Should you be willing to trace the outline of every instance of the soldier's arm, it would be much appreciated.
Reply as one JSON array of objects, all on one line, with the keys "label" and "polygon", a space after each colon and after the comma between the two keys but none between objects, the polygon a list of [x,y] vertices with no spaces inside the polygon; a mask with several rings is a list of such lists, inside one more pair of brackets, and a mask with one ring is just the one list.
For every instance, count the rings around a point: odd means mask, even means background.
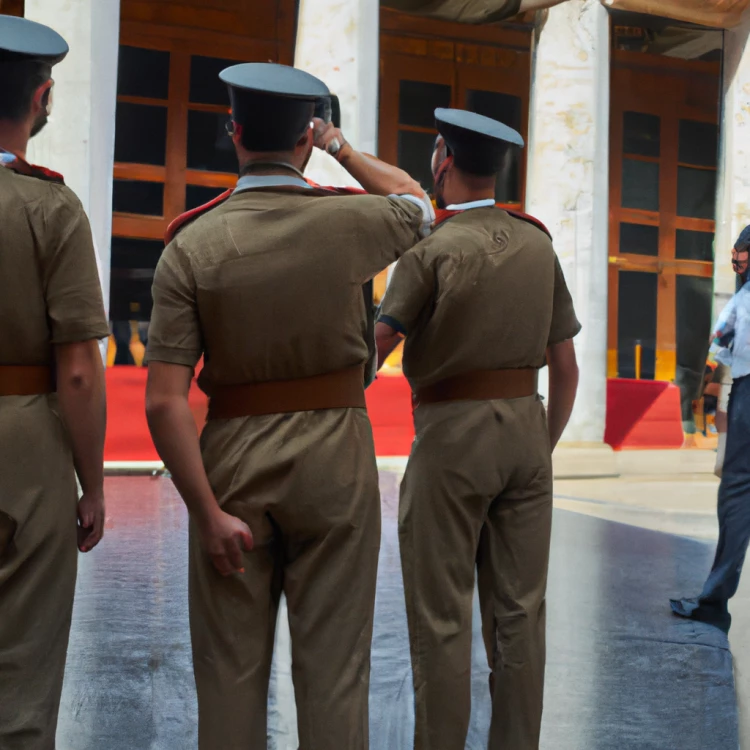
[{"label": "soldier's arm", "polygon": [[579,372],[573,340],[567,340],[549,347],[547,351],[547,358],[549,370],[549,403],[547,412],[548,426],[551,447],[554,451],[569,421],[575,402],[579,379]]},{"label": "soldier's arm", "polygon": [[153,287],[154,306],[147,353],[149,365],[146,399],[146,414],[153,441],[194,521],[203,547],[220,573],[224,576],[243,571],[242,552],[252,548],[252,534],[245,523],[221,510],[208,480],[202,460],[198,433],[188,399],[195,366],[202,355],[203,347],[197,308],[195,283],[187,260],[172,242],[165,250],[156,269]]},{"label": "soldier's arm", "polygon": [[173,480],[190,513],[199,525],[211,525],[212,520],[220,511],[203,466],[197,429],[188,398],[193,376],[193,367],[171,362],[154,361],[152,357],[160,355],[150,353],[146,399],[146,410],[149,427],[157,451],[172,475]]},{"label": "soldier's arm", "polygon": [[550,443],[553,451],[559,442],[572,414],[578,387],[579,373],[573,339],[582,329],[575,313],[572,297],[568,289],[559,261],[555,255],[554,262],[554,278],[553,309],[547,349],[547,361],[549,369],[549,400],[547,414]]},{"label": "soldier's arm", "polygon": [[51,199],[54,204],[49,220],[51,253],[44,255],[43,269],[45,278],[47,310],[56,362],[57,392],[61,417],[71,440],[74,464],[84,494],[78,504],[79,531],[78,536],[79,549],[84,552],[91,550],[102,539],[104,524],[103,463],[106,422],[106,407],[104,369],[98,342],[109,335],[91,230],[81,204],[67,188],[54,186]]},{"label": "soldier's arm", "polygon": [[382,368],[385,362],[405,337],[389,324],[380,320],[376,323],[375,332],[378,360],[378,371]]},{"label": "soldier's arm", "polygon": [[382,161],[373,156],[356,151],[345,139],[342,132],[331,123],[326,124],[321,119],[315,119],[315,146],[331,154],[331,144],[337,141],[339,148],[333,156],[368,193],[381,196],[398,195],[411,195],[429,204],[429,198],[419,184],[405,171]]},{"label": "soldier's arm", "polygon": [[82,552],[89,552],[102,539],[104,524],[103,462],[106,424],[106,405],[104,371],[98,340],[91,340],[83,342],[56,345],[57,394],[61,416],[70,437],[75,467],[83,492],[78,508],[81,531],[79,535],[79,546]]},{"label": "soldier's arm", "polygon": [[250,530],[243,521],[222,511],[218,504],[211,488],[203,465],[197,429],[187,398],[193,375],[192,369],[182,365],[149,360],[146,412],[152,438],[159,454],[171,474],[174,483],[196,525],[202,546],[219,572],[225,576],[244,571],[242,553],[252,549],[253,542]]},{"label": "soldier's arm", "polygon": [[431,305],[435,288],[434,273],[424,255],[430,240],[426,240],[405,254],[396,264],[378,313],[378,321],[376,325],[376,342],[378,350],[378,368],[382,367],[388,357],[413,328],[425,309]]}]

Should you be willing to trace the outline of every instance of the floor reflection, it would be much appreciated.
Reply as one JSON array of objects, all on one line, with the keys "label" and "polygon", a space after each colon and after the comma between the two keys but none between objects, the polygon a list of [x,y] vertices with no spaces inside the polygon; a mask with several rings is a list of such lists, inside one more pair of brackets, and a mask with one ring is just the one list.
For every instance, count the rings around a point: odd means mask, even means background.
[{"label": "floor reflection", "polygon": [[[672,618],[667,603],[669,596],[694,589],[710,563],[712,547],[704,542],[636,528],[566,511],[556,511],[550,576],[547,686],[542,747],[551,750],[695,750],[737,749],[736,713],[731,659],[726,638],[714,629]],[[106,541],[94,553],[81,557],[77,596],[58,736],[58,750],[190,750],[196,747],[196,709],[191,670],[186,597],[187,560],[185,511],[169,480],[159,478],[108,478],[107,491],[110,518]],[[371,747],[375,750],[410,749],[413,716],[410,668],[396,529],[398,477],[393,473],[382,473],[383,532],[373,651],[371,701]],[[269,749],[296,749],[295,719],[288,650],[288,631],[280,622],[269,710]],[[487,670],[476,617],[474,660],[474,707],[467,749],[483,750],[488,727]]]}]

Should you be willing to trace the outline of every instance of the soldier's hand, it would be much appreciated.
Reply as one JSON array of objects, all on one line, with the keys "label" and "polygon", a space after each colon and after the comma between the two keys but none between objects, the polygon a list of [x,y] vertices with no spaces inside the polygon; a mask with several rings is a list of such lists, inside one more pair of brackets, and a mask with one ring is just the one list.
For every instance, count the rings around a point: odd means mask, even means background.
[{"label": "soldier's hand", "polygon": [[211,559],[217,570],[224,576],[228,576],[238,572],[244,573],[243,560],[243,552],[253,550],[253,538],[249,527],[242,520],[220,510],[217,515],[205,526],[200,531],[202,545]]},{"label": "soldier's hand", "polygon": [[340,159],[341,154],[345,147],[350,148],[340,129],[335,127],[332,123],[325,123],[321,118],[313,118],[314,132],[314,146],[325,151],[335,158]]},{"label": "soldier's hand", "polygon": [[84,493],[77,506],[78,524],[77,534],[79,551],[86,553],[93,549],[101,540],[104,532],[105,512],[105,505],[103,491],[93,493]]}]

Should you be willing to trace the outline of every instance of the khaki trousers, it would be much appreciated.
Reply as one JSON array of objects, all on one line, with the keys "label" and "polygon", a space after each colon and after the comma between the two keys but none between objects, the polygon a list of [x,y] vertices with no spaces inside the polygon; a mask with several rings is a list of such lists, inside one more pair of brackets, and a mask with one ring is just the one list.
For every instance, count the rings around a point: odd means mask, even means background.
[{"label": "khaki trousers", "polygon": [[401,489],[399,531],[415,690],[415,750],[464,750],[471,711],[471,666],[472,602],[477,570],[483,632],[494,689],[489,748],[493,750],[533,750],[538,747],[542,712],[545,659],[545,601],[552,515],[552,469],[545,410],[538,396],[507,401],[453,402],[420,406],[415,413],[416,438]]},{"label": "khaki trousers", "polygon": [[370,424],[365,409],[342,409],[210,422],[202,435],[204,463],[222,509],[246,521],[254,534],[255,549],[245,555],[245,573],[226,578],[220,576],[200,547],[194,527],[190,532],[189,597],[194,666],[199,706],[199,745],[202,750],[260,750],[267,747],[267,697],[279,596],[283,589],[288,603],[300,750],[365,750],[368,746],[368,700],[375,591],[380,538],[380,506],[377,471]]},{"label": "khaki trousers", "polygon": [[17,529],[11,546],[0,558],[0,750],[53,750],[69,635],[77,568],[77,490],[72,458],[64,428],[54,411],[55,396],[0,397],[0,509],[16,521]]}]

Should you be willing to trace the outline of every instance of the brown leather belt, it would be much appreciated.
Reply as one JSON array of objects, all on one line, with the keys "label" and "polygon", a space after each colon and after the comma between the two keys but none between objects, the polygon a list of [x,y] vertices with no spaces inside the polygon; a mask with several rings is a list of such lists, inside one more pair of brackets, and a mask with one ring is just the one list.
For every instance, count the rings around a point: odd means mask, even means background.
[{"label": "brown leather belt", "polygon": [[208,420],[212,420],[340,408],[365,408],[364,381],[364,371],[362,365],[353,368],[302,379],[242,384],[215,388],[209,402]]},{"label": "brown leather belt", "polygon": [[52,368],[45,366],[24,366],[0,365],[0,397],[9,396],[29,396],[53,393],[55,389]]},{"label": "brown leather belt", "polygon": [[538,369],[504,369],[498,370],[479,371],[462,374],[419,389],[415,395],[415,403],[424,404],[458,400],[486,400],[523,398],[535,395],[538,389]]}]

